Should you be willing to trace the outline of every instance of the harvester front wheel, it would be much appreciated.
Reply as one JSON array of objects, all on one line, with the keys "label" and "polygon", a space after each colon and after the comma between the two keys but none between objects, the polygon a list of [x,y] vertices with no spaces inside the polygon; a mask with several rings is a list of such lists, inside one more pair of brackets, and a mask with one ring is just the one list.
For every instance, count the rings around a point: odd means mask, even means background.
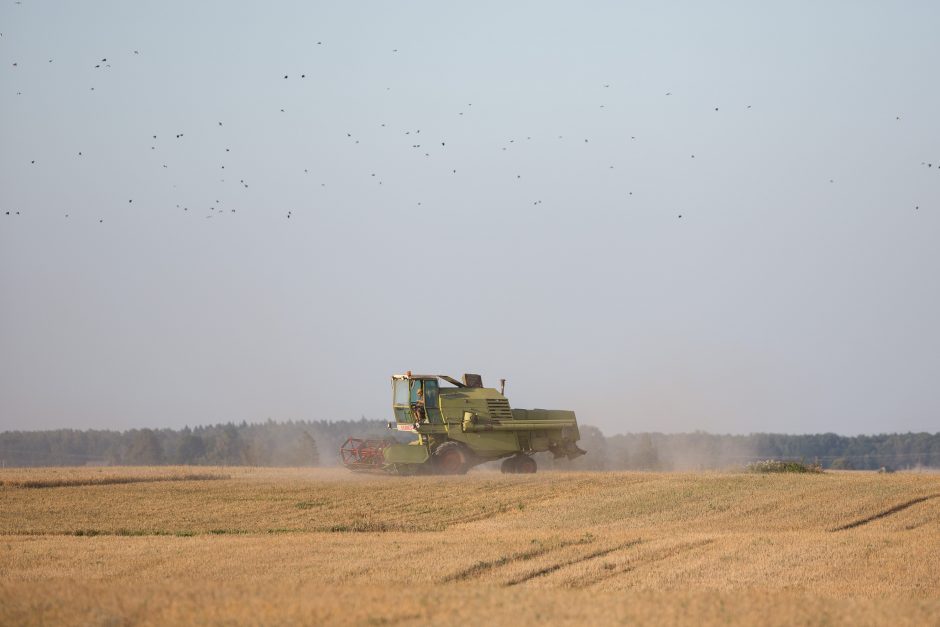
[{"label": "harvester front wheel", "polygon": [[461,474],[465,474],[469,468],[469,458],[463,446],[459,443],[454,441],[444,443],[437,447],[433,454],[432,462],[436,473],[452,475]]}]

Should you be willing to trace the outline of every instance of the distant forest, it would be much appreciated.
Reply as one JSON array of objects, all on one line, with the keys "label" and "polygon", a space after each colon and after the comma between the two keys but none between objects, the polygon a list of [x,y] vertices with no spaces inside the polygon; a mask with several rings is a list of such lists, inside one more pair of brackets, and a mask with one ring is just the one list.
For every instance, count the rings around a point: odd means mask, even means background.
[{"label": "distant forest", "polygon": [[[386,430],[384,421],[362,419],[358,421],[302,421],[226,424],[181,429],[137,429],[125,431],[85,430],[12,431],[0,433],[0,466],[161,465],[331,466],[339,464],[338,448],[347,436],[407,439],[406,435]],[[940,468],[940,434],[915,433],[844,437],[834,434],[794,435],[772,434],[718,435],[701,432],[681,434],[642,433],[606,436],[596,427],[582,426],[579,446],[589,453],[575,460],[553,460],[549,453],[535,456],[542,469],[595,470],[686,470],[730,468],[763,459],[791,459],[817,462],[827,469],[903,469],[923,467]]]}]

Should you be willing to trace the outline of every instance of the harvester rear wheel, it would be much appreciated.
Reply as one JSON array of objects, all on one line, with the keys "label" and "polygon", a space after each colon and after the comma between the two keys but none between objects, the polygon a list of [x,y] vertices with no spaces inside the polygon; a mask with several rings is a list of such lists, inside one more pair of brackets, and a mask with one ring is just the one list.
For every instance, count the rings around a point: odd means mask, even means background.
[{"label": "harvester rear wheel", "polygon": [[532,474],[537,472],[537,462],[530,456],[523,455],[515,458],[515,472],[521,474]]},{"label": "harvester rear wheel", "polygon": [[513,474],[517,472],[516,465],[516,457],[510,457],[505,459],[504,459],[500,467],[501,472],[504,474]]},{"label": "harvester rear wheel", "polygon": [[447,474],[451,475],[460,474],[465,474],[469,468],[469,459],[464,447],[459,443],[454,441],[450,441],[442,444],[434,451],[432,460],[435,471],[439,474]]}]

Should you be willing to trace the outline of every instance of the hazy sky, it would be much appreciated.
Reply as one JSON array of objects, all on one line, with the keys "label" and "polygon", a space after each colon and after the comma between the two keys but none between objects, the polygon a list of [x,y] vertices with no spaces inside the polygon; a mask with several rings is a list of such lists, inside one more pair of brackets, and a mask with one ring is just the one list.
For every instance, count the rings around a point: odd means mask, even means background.
[{"label": "hazy sky", "polygon": [[673,2],[577,3],[34,1],[1,0],[0,22],[0,429],[174,427],[231,420],[389,418],[389,374],[400,372],[482,373],[488,385],[504,377],[514,406],[570,409],[606,432],[686,430],[866,433],[940,429],[940,80],[940,4],[933,2]]}]

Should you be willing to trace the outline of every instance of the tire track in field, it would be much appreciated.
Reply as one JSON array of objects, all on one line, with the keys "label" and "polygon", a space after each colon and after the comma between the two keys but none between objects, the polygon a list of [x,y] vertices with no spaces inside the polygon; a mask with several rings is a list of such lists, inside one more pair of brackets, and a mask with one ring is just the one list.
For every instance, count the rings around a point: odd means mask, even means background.
[{"label": "tire track in field", "polygon": [[[467,524],[490,519],[501,515],[518,514],[526,510],[563,497],[555,494],[548,493],[535,498],[529,498],[528,500],[518,501],[516,505],[511,504],[507,502],[496,508],[474,514],[464,515],[460,515],[450,518],[442,520],[440,524],[443,526],[441,530],[445,530],[451,526]],[[524,505],[522,508],[517,507],[520,502]]]},{"label": "tire track in field", "polygon": [[601,557],[617,551],[632,547],[643,542],[640,538],[608,548],[602,549],[561,562],[556,563],[528,573],[505,582],[504,586],[509,587],[521,584],[536,578],[548,575],[566,567]]},{"label": "tire track in field", "polygon": [[644,566],[654,564],[693,550],[714,543],[712,539],[703,540],[683,543],[656,551],[651,556],[644,558],[638,558],[639,562],[629,564],[622,568],[599,572],[595,576],[568,583],[569,588],[582,588],[594,585],[608,579],[634,571]]},{"label": "tire track in field", "polygon": [[890,508],[865,518],[859,519],[854,521],[830,530],[832,532],[844,531],[862,526],[900,512],[912,506],[940,496],[940,493],[916,498],[894,506]]},{"label": "tire track in field", "polygon": [[440,530],[445,530],[454,525],[477,522],[490,519],[500,515],[510,513],[508,507],[500,509],[498,508],[474,514],[462,516],[458,516],[443,520],[438,524],[442,525]]},{"label": "tire track in field", "polygon": [[585,544],[593,540],[584,539],[562,541],[549,545],[545,545],[499,558],[495,560],[477,562],[472,566],[440,579],[440,583],[460,581],[480,576],[493,569],[519,562],[527,561],[559,549],[574,545]]}]

